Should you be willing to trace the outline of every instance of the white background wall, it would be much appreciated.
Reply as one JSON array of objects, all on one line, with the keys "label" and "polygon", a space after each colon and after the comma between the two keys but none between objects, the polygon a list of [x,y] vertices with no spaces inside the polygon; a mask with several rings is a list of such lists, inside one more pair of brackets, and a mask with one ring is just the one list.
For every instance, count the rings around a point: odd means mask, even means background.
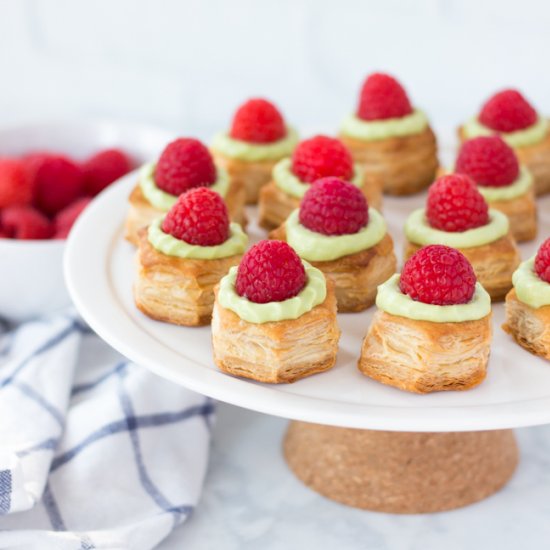
[{"label": "white background wall", "polygon": [[438,128],[449,128],[475,111],[488,93],[505,86],[519,86],[541,111],[550,112],[550,3],[540,0],[418,0],[414,1],[384,0],[229,0],[0,0],[0,121],[1,125],[36,119],[49,119],[61,116],[105,116],[161,124],[185,134],[206,138],[226,124],[236,104],[252,95],[266,95],[280,105],[289,120],[303,128],[333,131],[345,113],[353,108],[360,83],[367,72],[378,69],[395,73],[404,82],[414,102],[426,109]]}]

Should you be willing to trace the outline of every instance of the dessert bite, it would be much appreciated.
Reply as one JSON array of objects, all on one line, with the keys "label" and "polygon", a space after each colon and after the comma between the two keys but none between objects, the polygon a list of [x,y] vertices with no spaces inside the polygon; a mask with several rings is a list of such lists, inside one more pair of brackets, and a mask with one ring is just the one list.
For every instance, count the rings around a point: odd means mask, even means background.
[{"label": "dessert bite", "polygon": [[412,106],[407,94],[399,82],[389,75],[375,72],[365,80],[360,95],[359,104],[356,112],[345,119],[340,129],[340,138],[351,151],[355,161],[364,166],[367,180],[382,186],[385,193],[395,195],[408,195],[422,190],[433,181],[438,167],[436,138],[424,113]]},{"label": "dessert bite", "polygon": [[157,218],[147,227],[139,230],[137,261],[138,270],[134,290],[135,304],[142,312],[154,319],[179,325],[192,326],[206,325],[210,323],[214,299],[214,287],[231,267],[238,264],[249,240],[238,223],[230,223],[226,206],[220,195],[211,189],[201,187],[190,190],[180,196],[165,217]]},{"label": "dessert bite", "polygon": [[533,175],[536,195],[540,195],[550,192],[550,134],[548,124],[548,120],[536,111],[520,92],[514,89],[507,89],[493,95],[482,107],[478,115],[474,116],[458,129],[459,136],[462,141],[480,136],[499,135],[514,149],[521,164],[526,166]]},{"label": "dessert bite", "polygon": [[212,339],[215,364],[223,371],[234,375],[270,383],[293,382],[301,378],[330,369],[335,365],[340,333],[336,317],[336,302],[332,282],[326,280],[322,272],[301,259],[288,244],[280,241],[260,241],[245,254],[239,266],[233,267],[216,288],[216,297],[212,322]]},{"label": "dessert bite", "polygon": [[212,152],[217,162],[226,169],[231,180],[237,182],[246,189],[246,204],[257,204],[260,189],[270,181],[272,169],[277,162],[291,154],[298,140],[297,133],[290,127],[286,125],[283,117],[275,105],[264,99],[256,98],[249,100],[239,107],[235,114],[229,131],[216,134],[212,144]]},{"label": "dessert bite", "polygon": [[363,167],[354,163],[350,152],[339,139],[319,135],[299,143],[291,157],[283,159],[276,164],[273,170],[271,181],[261,189],[259,203],[259,224],[266,229],[272,229],[277,227],[286,220],[292,211],[299,207],[301,200],[312,183],[321,178],[328,177],[336,177],[350,182],[360,189],[368,200],[370,205],[380,210],[381,204],[381,188],[374,183],[366,181]]},{"label": "dessert bite", "polygon": [[464,174],[450,174],[438,178],[429,189],[426,207],[413,211],[407,219],[405,226],[406,239],[404,257],[408,259],[424,246],[434,244],[442,244],[458,249],[472,265],[478,280],[488,292],[493,300],[502,300],[512,286],[512,275],[520,262],[520,255],[514,238],[510,231],[510,224],[506,215],[497,210],[489,208],[486,201],[471,178]]},{"label": "dessert bite", "polygon": [[535,199],[532,175],[526,167],[520,166],[513,149],[498,136],[483,136],[465,141],[459,152],[455,166],[455,172],[468,175],[478,185],[478,189],[488,203],[489,207],[504,213],[509,219],[511,233],[518,242],[533,240],[537,234],[537,209]]},{"label": "dessert bite", "polygon": [[530,352],[550,361],[550,237],[540,247],[536,255],[528,260],[522,263],[513,276],[514,287],[506,297],[506,317],[503,329],[514,337],[517,343]]},{"label": "dessert bite", "polygon": [[190,138],[179,138],[167,145],[156,163],[145,164],[140,171],[139,180],[129,197],[130,206],[125,225],[125,238],[137,246],[139,229],[147,226],[155,219],[164,214],[174,205],[181,194],[193,188],[206,187],[215,191],[225,200],[231,220],[243,225],[247,222],[244,213],[245,191],[241,183],[230,181],[225,169],[214,161],[209,151],[200,141]]},{"label": "dessert bite", "polygon": [[363,374],[378,381],[409,392],[428,393],[436,391],[465,390],[475,387],[483,381],[486,375],[492,333],[491,324],[491,301],[488,294],[476,279],[473,268],[464,255],[455,249],[441,245],[430,245],[420,250],[405,263],[401,274],[396,274],[379,287],[376,302],[378,308],[363,343],[358,368]]},{"label": "dessert bite", "polygon": [[369,205],[362,192],[354,185],[333,177],[318,179],[305,194],[300,208],[293,211],[285,223],[278,229],[270,233],[271,238],[284,240],[290,244],[300,257],[322,271],[334,283],[338,312],[359,312],[371,306],[374,302],[377,286],[388,279],[396,271],[396,259],[393,248],[393,241],[387,230],[385,221],[380,213]]}]

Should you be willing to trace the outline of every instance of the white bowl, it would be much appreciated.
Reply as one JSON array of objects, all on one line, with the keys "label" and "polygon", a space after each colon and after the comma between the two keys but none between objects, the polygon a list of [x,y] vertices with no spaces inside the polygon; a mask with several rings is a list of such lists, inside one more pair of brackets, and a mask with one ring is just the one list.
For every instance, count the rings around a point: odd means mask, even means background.
[{"label": "white bowl", "polygon": [[[67,121],[22,126],[0,130],[0,156],[11,155],[17,156],[36,150],[60,152],[80,160],[104,148],[119,146],[133,157],[137,164],[155,158],[175,134],[162,129],[133,124],[104,121]],[[0,239],[0,256],[2,260],[0,272],[0,317],[15,322],[55,311],[67,306],[71,303],[63,278],[62,259],[66,242],[62,240],[24,241]]]}]

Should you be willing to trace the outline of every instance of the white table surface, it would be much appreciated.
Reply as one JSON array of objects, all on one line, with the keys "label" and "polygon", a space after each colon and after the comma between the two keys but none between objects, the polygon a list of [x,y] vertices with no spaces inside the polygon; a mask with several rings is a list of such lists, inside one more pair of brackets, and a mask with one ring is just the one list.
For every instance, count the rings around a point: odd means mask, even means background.
[{"label": "white table surface", "polygon": [[165,550],[259,550],[307,550],[311,548],[347,550],[492,550],[541,550],[549,547],[550,531],[550,426],[517,430],[521,449],[520,465],[510,483],[500,492],[486,500],[459,510],[430,515],[404,516],[368,512],[346,507],[321,497],[301,484],[287,468],[282,456],[281,439],[288,421],[219,403],[217,424],[214,431],[211,461],[202,499],[191,519],[175,531],[158,549]]}]

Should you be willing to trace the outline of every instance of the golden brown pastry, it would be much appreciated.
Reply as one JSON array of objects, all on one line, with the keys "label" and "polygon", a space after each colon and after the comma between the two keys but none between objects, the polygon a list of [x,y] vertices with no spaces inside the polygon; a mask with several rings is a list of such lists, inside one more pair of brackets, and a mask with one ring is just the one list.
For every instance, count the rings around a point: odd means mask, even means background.
[{"label": "golden brown pastry", "polygon": [[541,245],[535,256],[523,262],[513,275],[514,288],[506,295],[506,317],[503,328],[507,333],[511,334],[520,345],[532,353],[550,360],[550,237]]},{"label": "golden brown pastry", "polygon": [[[136,258],[137,276],[134,286],[135,305],[144,313],[154,319],[179,325],[194,326],[209,324],[211,318],[214,300],[214,287],[231,267],[238,264],[246,247],[247,237],[238,224],[229,222],[227,208],[219,194],[207,188],[195,188],[181,195],[165,217],[156,219],[149,226],[138,231],[138,249]],[[185,222],[192,218],[192,225]]]},{"label": "golden brown pastry", "polygon": [[456,323],[437,323],[415,320],[378,311],[375,315],[366,337],[363,343],[358,368],[364,374],[378,381],[409,392],[422,393],[451,390],[466,390],[477,386],[485,379],[490,348],[491,334],[490,315],[479,320]]},{"label": "golden brown pastry", "polygon": [[498,134],[514,149],[521,164],[526,166],[534,177],[535,191],[538,196],[550,192],[550,140],[549,121],[538,113],[519,91],[512,89],[508,89],[494,94],[482,107],[479,114],[469,120],[458,129],[458,135],[461,142],[478,136]]},{"label": "golden brown pastry", "polygon": [[389,75],[376,72],[367,77],[361,90],[358,106],[355,113],[344,120],[339,137],[351,152],[355,161],[363,165],[365,169],[366,181],[373,185],[381,185],[385,193],[395,195],[406,195],[415,193],[425,188],[434,180],[438,164],[436,138],[424,113],[412,107],[406,92],[398,81]]},{"label": "golden brown pastry", "polygon": [[438,165],[437,154],[437,146],[435,136],[431,128],[427,127],[421,133],[399,137],[392,137],[382,140],[370,141],[360,140],[340,133],[340,138],[351,151],[355,161],[363,165],[365,170],[365,181],[373,187],[382,186],[384,192],[393,195],[408,195],[416,193],[426,188],[433,182]]},{"label": "golden brown pastry", "polygon": [[516,242],[521,242],[530,241],[536,238],[538,231],[538,218],[537,209],[534,192],[534,188],[513,200],[487,201],[490,207],[503,213],[507,216],[510,222],[510,231]]},{"label": "golden brown pastry", "polygon": [[550,305],[534,308],[526,304],[518,299],[515,289],[512,289],[506,297],[506,320],[502,328],[515,339],[517,343],[530,352],[546,359],[550,361]]},{"label": "golden brown pastry", "polygon": [[335,364],[340,333],[336,317],[336,303],[332,281],[327,281],[320,271],[300,259],[288,244],[278,241],[260,241],[245,254],[239,268],[232,268],[215,289],[216,297],[212,322],[212,339],[215,364],[224,372],[262,382],[274,383],[293,382],[301,378],[330,369]]},{"label": "golden brown pastry", "polygon": [[378,308],[363,342],[358,368],[364,374],[376,380],[403,390],[418,393],[452,390],[465,390],[476,386],[485,378],[490,350],[491,334],[491,304],[489,295],[476,280],[472,267],[459,251],[443,245],[431,245],[424,248],[404,264],[402,275],[393,276],[379,287],[376,301]]},{"label": "golden brown pastry", "polygon": [[[324,301],[297,319],[255,324],[243,320],[235,313],[222,307],[216,301],[212,323],[212,332],[214,355],[214,361],[220,370],[233,375],[269,383],[289,383],[311,375],[331,369],[335,363],[340,331],[337,326],[336,317],[336,302],[332,284],[327,282],[327,295]],[[220,291],[217,287],[216,294]]]},{"label": "golden brown pastry", "polygon": [[[375,245],[365,250],[330,261],[310,261],[311,265],[321,270],[327,278],[333,280],[339,313],[361,312],[374,304],[377,286],[387,280],[396,270],[397,263],[393,247],[393,240],[387,232],[382,240]],[[270,233],[269,238],[286,241],[286,233],[284,224]]]},{"label": "golden brown pastry", "polygon": [[247,101],[238,108],[233,118],[230,129],[226,132],[220,132],[215,136],[211,150],[217,162],[226,169],[232,181],[236,181],[243,186],[246,192],[246,204],[257,204],[260,189],[270,181],[273,167],[280,160],[290,155],[298,140],[296,132],[285,124],[283,117],[275,105],[265,99],[255,98]]}]

